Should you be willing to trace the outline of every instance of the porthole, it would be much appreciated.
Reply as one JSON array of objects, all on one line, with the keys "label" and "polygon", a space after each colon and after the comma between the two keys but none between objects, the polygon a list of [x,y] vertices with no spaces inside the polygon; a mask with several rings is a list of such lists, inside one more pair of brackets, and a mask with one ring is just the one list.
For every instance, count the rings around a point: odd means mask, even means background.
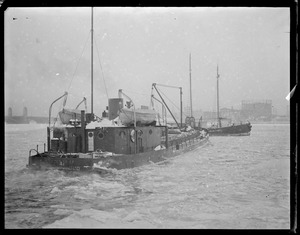
[{"label": "porthole", "polygon": [[93,137],[93,132],[89,132],[88,135],[90,138]]},{"label": "porthole", "polygon": [[99,139],[103,139],[104,138],[104,134],[101,130],[99,133],[98,131],[98,137]]}]

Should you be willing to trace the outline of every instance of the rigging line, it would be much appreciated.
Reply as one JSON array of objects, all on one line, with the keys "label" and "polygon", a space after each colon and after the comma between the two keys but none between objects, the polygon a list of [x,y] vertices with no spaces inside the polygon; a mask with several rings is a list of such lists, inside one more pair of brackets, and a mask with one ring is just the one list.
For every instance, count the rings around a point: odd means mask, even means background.
[{"label": "rigging line", "polygon": [[76,72],[77,72],[78,66],[80,61],[82,57],[88,41],[89,37],[89,34],[91,33],[89,33],[84,46],[83,51],[82,49],[81,55],[78,61],[77,60],[77,64],[71,80],[68,88],[67,90],[68,92],[70,88]]},{"label": "rigging line", "polygon": [[129,120],[133,118],[131,117],[130,117],[123,111],[123,107],[121,110],[120,108],[120,112],[122,112]]},{"label": "rigging line", "polygon": [[[180,108],[169,99],[160,89],[156,87],[159,91],[161,94],[162,92],[162,96],[163,94],[167,100],[168,99],[177,109],[178,110],[180,111]],[[189,116],[187,115],[183,112],[182,112],[185,117]]]},{"label": "rigging line", "polygon": [[217,106],[216,95],[217,97],[216,92],[213,96],[213,104],[211,109],[209,109],[213,111],[211,112],[216,112],[216,104]]},{"label": "rigging line", "polygon": [[59,116],[59,112],[58,112],[55,119],[53,126],[54,127],[57,121]]},{"label": "rigging line", "polygon": [[[180,110],[180,108],[175,104],[163,93],[162,93],[172,104],[176,107],[179,112]],[[185,117],[189,117],[188,113],[187,115],[182,109],[182,113]]]},{"label": "rigging line", "polygon": [[107,99],[109,99],[107,88],[104,75],[101,62],[100,58],[97,44],[96,39],[95,41],[96,49],[99,62],[101,70],[103,80],[106,93]]},{"label": "rigging line", "polygon": [[145,96],[149,96],[149,94],[136,92],[128,90],[122,89],[122,90],[127,92],[128,93],[132,93],[141,95]]},{"label": "rigging line", "polygon": [[[59,115],[59,111],[58,111],[56,117],[52,126],[53,127],[54,127],[58,119]],[[64,104],[64,99],[59,106],[59,109],[58,110],[63,110],[64,107],[63,102]]]},{"label": "rigging line", "polygon": [[167,99],[179,110],[181,109],[179,108],[178,108],[176,104],[169,99],[160,89],[156,87],[162,95],[164,95],[166,99]]}]

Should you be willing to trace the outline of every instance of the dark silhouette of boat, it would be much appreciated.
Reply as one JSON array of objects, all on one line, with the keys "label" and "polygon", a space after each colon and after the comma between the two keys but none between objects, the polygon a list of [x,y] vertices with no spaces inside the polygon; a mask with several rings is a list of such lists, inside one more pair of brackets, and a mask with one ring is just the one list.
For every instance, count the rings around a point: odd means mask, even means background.
[{"label": "dark silhouette of boat", "polygon": [[224,118],[220,117],[219,112],[219,78],[220,76],[218,72],[218,65],[217,68],[217,124],[212,126],[208,128],[207,129],[211,137],[212,136],[245,136],[250,135],[251,130],[252,126],[250,123],[251,122],[236,124],[233,123],[227,126],[222,126],[222,124],[221,120],[226,118]]},{"label": "dark silhouette of boat", "polygon": [[[49,109],[49,125],[47,128],[47,144],[41,152],[38,148],[29,150],[29,158],[28,167],[36,169],[45,169],[54,167],[59,169],[82,170],[93,170],[105,172],[112,168],[117,169],[130,168],[140,166],[146,164],[165,161],[170,158],[206,145],[208,144],[209,136],[206,130],[197,130],[183,125],[181,119],[180,124],[174,119],[177,124],[180,131],[173,134],[169,133],[168,124],[162,125],[156,121],[156,113],[154,109],[144,107],[138,109],[132,99],[128,96],[120,89],[118,93],[118,98],[113,98],[108,100],[108,112],[103,112],[100,118],[93,111],[93,66],[91,71],[91,113],[87,113],[86,110],[70,109],[63,109],[59,114],[61,120],[60,124],[51,125],[51,115],[52,105],[60,99],[65,98],[64,103],[66,102],[67,92],[52,102]],[[92,11],[92,28],[91,32],[93,37],[93,8]],[[163,99],[160,103],[165,107],[166,105]],[[91,64],[93,64],[93,55],[91,58]],[[93,39],[90,44],[93,45]],[[154,82],[153,87],[157,85]],[[127,105],[124,106],[125,100]]]},{"label": "dark silhouette of boat", "polygon": [[215,127],[208,128],[208,133],[209,131],[210,136],[245,136],[250,135],[251,129],[252,127],[250,123],[243,123],[241,124],[237,124],[239,125],[232,124],[229,126],[218,127],[214,128]]}]

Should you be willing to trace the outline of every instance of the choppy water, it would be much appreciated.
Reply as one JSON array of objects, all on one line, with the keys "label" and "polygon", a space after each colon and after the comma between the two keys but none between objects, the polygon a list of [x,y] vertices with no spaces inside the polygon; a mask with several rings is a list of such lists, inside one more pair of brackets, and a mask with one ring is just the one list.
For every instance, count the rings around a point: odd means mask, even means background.
[{"label": "choppy water", "polygon": [[95,173],[85,174],[78,172],[65,172],[56,170],[42,171],[30,171],[26,169],[29,148],[35,148],[38,143],[41,149],[46,139],[46,132],[45,125],[31,124],[27,125],[5,125],[5,228],[57,228],[61,227],[76,228],[80,227],[117,228],[206,228],[210,229],[219,228],[227,229],[246,228],[273,228],[290,229],[290,125],[277,124],[253,125],[251,136],[235,137],[210,137],[211,145],[176,157],[164,164],[154,164],[131,169],[115,171],[106,175],[99,175]]}]

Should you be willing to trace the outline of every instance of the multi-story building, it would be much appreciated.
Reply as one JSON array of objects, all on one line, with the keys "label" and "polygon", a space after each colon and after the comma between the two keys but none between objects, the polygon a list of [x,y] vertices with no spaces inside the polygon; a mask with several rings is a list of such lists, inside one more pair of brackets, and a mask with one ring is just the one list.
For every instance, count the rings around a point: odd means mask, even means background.
[{"label": "multi-story building", "polygon": [[252,120],[271,121],[272,119],[272,100],[243,100],[242,103],[241,112],[241,116],[243,119]]}]

